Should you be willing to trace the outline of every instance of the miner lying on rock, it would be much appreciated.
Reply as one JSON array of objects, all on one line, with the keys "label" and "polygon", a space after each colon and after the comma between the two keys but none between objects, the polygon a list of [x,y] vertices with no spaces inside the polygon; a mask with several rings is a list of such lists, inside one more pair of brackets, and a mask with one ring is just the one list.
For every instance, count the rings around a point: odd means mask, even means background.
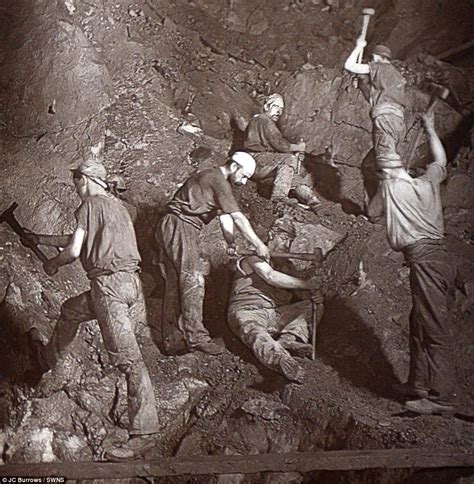
[{"label": "miner lying on rock", "polygon": [[412,295],[412,308],[410,316],[410,369],[407,383],[397,386],[396,390],[408,398],[415,398],[404,403],[407,410],[423,414],[449,414],[454,412],[456,397],[456,379],[453,356],[452,323],[447,301],[454,288],[456,269],[446,247],[444,236],[443,212],[440,195],[440,184],[446,177],[447,158],[444,148],[435,130],[433,113],[423,115],[423,120],[434,160],[428,167],[424,175],[413,179],[400,162],[390,161],[380,166],[379,175],[382,180],[382,191],[372,202],[369,208],[369,215],[374,218],[385,213],[388,240],[394,250],[403,252],[410,271],[410,284]]},{"label": "miner lying on rock", "polygon": [[[252,154],[258,164],[252,180],[259,182],[269,181],[272,185],[271,200],[276,203],[290,203],[300,201],[305,207],[315,211],[319,208],[321,202],[314,192],[311,177],[304,166],[299,162],[298,153],[304,153],[306,146],[305,142],[295,143],[290,143],[282,134],[276,123],[283,113],[284,107],[284,100],[280,94],[275,93],[267,97],[263,106],[263,112],[254,116],[250,121],[246,129],[245,135],[244,148]],[[290,191],[293,191],[297,198],[293,200],[289,198]]]},{"label": "miner lying on rock", "polygon": [[[290,381],[301,382],[304,376],[304,370],[291,355],[312,357],[312,346],[309,342],[313,318],[320,320],[322,313],[322,296],[314,280],[304,280],[299,277],[295,268],[288,260],[275,258],[270,263],[255,254],[237,259],[236,270],[231,291],[228,312],[228,323],[233,332],[250,348],[257,359],[264,365],[274,371],[283,375]],[[273,251],[288,252],[296,235],[295,225],[288,217],[277,219],[269,233],[269,248]],[[309,290],[312,294],[312,301],[309,297]]]},{"label": "miner lying on rock", "polygon": [[200,229],[218,215],[224,237],[231,251],[235,249],[234,236],[234,223],[243,235],[255,248],[261,259],[269,259],[269,250],[256,234],[246,216],[242,213],[232,192],[231,185],[244,185],[255,172],[255,160],[246,152],[235,152],[225,165],[203,170],[192,175],[176,193],[167,206],[167,213],[159,220],[154,234],[159,247],[159,263],[165,282],[161,324],[164,350],[170,354],[185,351],[200,351],[210,354],[219,354],[225,350],[224,346],[211,339],[209,333],[203,324],[203,305],[205,292],[203,266],[200,256]]},{"label": "miner lying on rock", "polygon": [[106,451],[106,458],[113,460],[132,458],[139,455],[153,444],[153,436],[160,428],[152,384],[134,333],[134,323],[129,314],[131,308],[143,299],[141,283],[138,273],[140,260],[132,221],[127,210],[119,200],[107,192],[106,171],[104,165],[92,160],[83,163],[72,171],[75,188],[82,202],[75,214],[77,224],[73,234],[62,236],[30,234],[24,244],[42,244],[65,248],[58,255],[44,263],[44,270],[49,275],[55,275],[60,267],[80,259],[91,285],[90,290],[67,300],[62,305],[59,319],[48,342],[44,344],[38,329],[33,327],[28,334],[28,341],[40,375],[54,368],[59,359],[66,354],[79,329],[80,323],[97,318],[110,361],[125,375],[127,386],[129,426],[129,440],[120,447]]}]

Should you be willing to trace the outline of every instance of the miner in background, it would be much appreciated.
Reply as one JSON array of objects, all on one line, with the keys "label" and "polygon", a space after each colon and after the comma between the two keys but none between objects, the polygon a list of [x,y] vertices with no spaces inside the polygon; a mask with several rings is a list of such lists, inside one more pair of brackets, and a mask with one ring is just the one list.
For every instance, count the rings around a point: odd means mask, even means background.
[{"label": "miner in background", "polygon": [[225,349],[223,345],[211,339],[208,331],[203,324],[203,305],[205,292],[204,279],[205,270],[200,255],[200,230],[218,215],[224,238],[231,252],[235,252],[234,231],[234,223],[242,234],[255,248],[260,257],[269,260],[269,252],[267,247],[255,233],[248,219],[241,211],[230,186],[244,185],[255,172],[255,160],[246,152],[235,152],[225,165],[203,170],[192,175],[176,193],[167,206],[167,212],[159,221],[156,228],[155,235],[159,248],[159,261],[165,283],[161,322],[164,348],[166,352],[199,351],[215,355],[222,353]]},{"label": "miner in background", "polygon": [[[312,357],[312,345],[308,344],[313,311],[317,311],[318,321],[322,315],[322,296],[312,280],[304,280],[298,277],[295,267],[286,259],[273,259],[272,264],[255,255],[238,258],[229,302],[228,315],[228,323],[233,332],[250,348],[255,356],[263,365],[284,376],[290,381],[303,382],[304,370],[292,356]],[[288,252],[296,235],[296,229],[291,219],[285,217],[277,220],[269,231],[269,248],[274,251]],[[308,290],[312,292],[313,302],[309,298]]]},{"label": "miner in background", "polygon": [[412,178],[404,168],[401,161],[392,160],[379,164],[379,175],[382,179],[383,206],[375,198],[369,209],[369,215],[376,217],[385,213],[388,240],[393,250],[402,251],[410,268],[410,284],[412,295],[412,308],[410,316],[410,368],[408,381],[396,387],[397,391],[408,398],[414,398],[405,403],[405,408],[419,414],[449,414],[454,412],[456,400],[456,378],[453,357],[452,324],[448,303],[448,298],[453,290],[456,271],[452,258],[447,251],[444,238],[444,226],[439,184],[446,178],[447,155],[434,127],[434,116],[431,112],[422,116],[431,151],[434,159],[423,176]]},{"label": "miner in background", "polygon": [[290,143],[282,134],[276,123],[283,113],[284,107],[284,101],[280,94],[275,93],[267,97],[263,106],[263,113],[257,114],[250,120],[245,133],[244,148],[254,156],[257,164],[256,172],[252,179],[257,182],[272,181],[271,199],[275,202],[293,203],[289,197],[290,191],[293,190],[296,197],[295,202],[299,201],[306,207],[314,211],[320,208],[321,202],[314,192],[310,175],[299,161],[299,153],[304,153],[307,145],[303,142],[297,143]]},{"label": "miner in background", "polygon": [[80,323],[97,318],[109,359],[126,376],[129,422],[129,440],[120,447],[111,449],[105,453],[106,459],[118,461],[139,456],[154,443],[154,434],[160,430],[152,384],[134,333],[134,324],[129,315],[131,308],[143,299],[141,283],[138,273],[140,260],[132,221],[125,207],[114,197],[107,193],[106,172],[105,167],[96,161],[86,161],[72,171],[75,188],[82,202],[75,214],[77,225],[73,234],[61,236],[30,234],[24,243],[42,244],[64,248],[59,254],[44,263],[44,270],[50,276],[55,275],[60,267],[80,259],[91,285],[91,290],[66,300],[62,305],[59,319],[48,342],[44,344],[38,329],[33,327],[28,333],[28,341],[40,375],[54,368],[58,360],[66,354],[79,329]]}]

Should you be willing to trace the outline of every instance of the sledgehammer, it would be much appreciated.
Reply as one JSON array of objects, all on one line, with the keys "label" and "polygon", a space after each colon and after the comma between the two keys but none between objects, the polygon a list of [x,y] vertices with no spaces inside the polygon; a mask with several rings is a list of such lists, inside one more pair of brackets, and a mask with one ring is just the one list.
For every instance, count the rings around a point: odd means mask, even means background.
[{"label": "sledgehammer", "polygon": [[[366,40],[367,33],[370,20],[371,17],[375,14],[375,10],[371,8],[364,8],[362,11],[362,26],[361,33],[359,37],[359,39],[364,40]],[[363,51],[362,49],[358,57],[357,62],[360,63],[362,62]]]},{"label": "sledgehammer", "polygon": [[[24,242],[28,233],[25,230],[18,222],[15,217],[13,212],[18,206],[17,202],[13,202],[11,206],[3,212],[0,216],[0,223],[6,222],[17,235],[19,235],[23,245],[27,245]],[[31,243],[26,246],[31,249],[40,260],[40,261],[44,263],[48,261],[48,257],[35,245]]]},{"label": "sledgehammer", "polygon": [[[443,86],[434,83],[430,83],[431,91],[431,95],[429,103],[427,108],[425,112],[428,113],[432,111],[434,107],[437,100],[440,99],[444,101],[448,98],[449,94],[449,90]],[[423,130],[419,129],[416,134],[409,148],[406,159],[406,165],[407,169],[411,167],[413,163],[413,159],[412,159],[414,155]]]}]

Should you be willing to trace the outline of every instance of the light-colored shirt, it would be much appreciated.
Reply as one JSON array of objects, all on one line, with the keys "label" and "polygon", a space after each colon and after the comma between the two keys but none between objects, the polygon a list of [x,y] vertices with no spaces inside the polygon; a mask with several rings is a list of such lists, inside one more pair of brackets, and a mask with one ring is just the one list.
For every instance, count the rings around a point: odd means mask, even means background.
[{"label": "light-colored shirt", "polygon": [[78,226],[85,231],[85,238],[80,255],[80,259],[89,279],[93,279],[102,275],[118,272],[135,272],[139,269],[140,257],[137,246],[136,236],[131,218],[127,210],[120,201],[111,195],[98,195],[88,197],[77,210],[75,214]]},{"label": "light-colored shirt", "polygon": [[440,193],[440,184],[446,177],[446,168],[439,163],[433,162],[423,176],[410,180],[399,178],[388,179],[382,182],[382,188],[388,240],[393,249],[399,251],[412,244],[422,239],[438,240],[444,237],[444,227],[443,214]]}]

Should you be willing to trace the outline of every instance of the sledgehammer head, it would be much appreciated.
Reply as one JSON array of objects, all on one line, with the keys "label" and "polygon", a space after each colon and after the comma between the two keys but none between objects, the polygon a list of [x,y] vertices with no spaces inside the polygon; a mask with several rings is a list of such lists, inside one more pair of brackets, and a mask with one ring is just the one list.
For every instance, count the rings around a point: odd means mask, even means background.
[{"label": "sledgehammer head", "polygon": [[375,13],[375,9],[371,8],[364,8],[362,11],[362,15],[364,15],[373,16]]},{"label": "sledgehammer head", "polygon": [[450,91],[445,87],[441,85],[436,83],[430,82],[429,85],[429,92],[431,93],[432,97],[435,97],[439,99],[445,100],[448,98]]}]

